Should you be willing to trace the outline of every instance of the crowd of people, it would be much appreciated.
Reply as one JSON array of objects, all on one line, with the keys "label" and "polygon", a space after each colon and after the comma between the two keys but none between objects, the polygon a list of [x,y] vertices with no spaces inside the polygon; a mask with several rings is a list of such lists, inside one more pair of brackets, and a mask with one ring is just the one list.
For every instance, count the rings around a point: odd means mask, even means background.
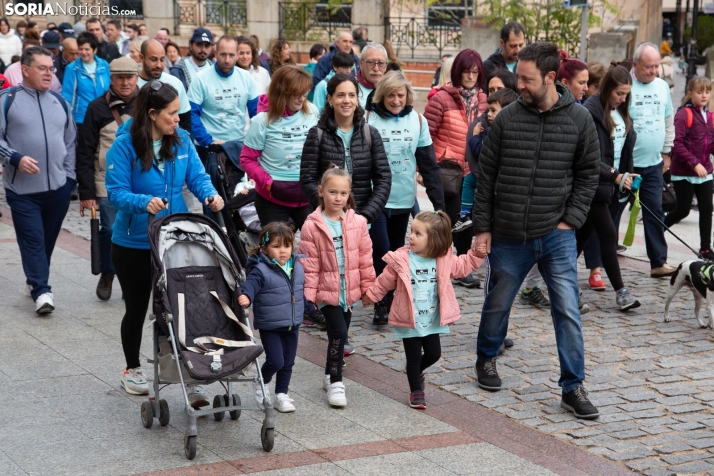
[{"label": "crowd of people", "polygon": [[[442,58],[423,115],[415,109],[415,93],[389,43],[370,42],[366,28],[340,33],[331,46],[315,45],[304,68],[295,63],[289,42],[279,39],[263,52],[257,37],[225,35],[215,40],[210,30],[198,27],[190,38],[185,58],[165,27],[149,38],[144,26],[90,18],[84,25],[52,24],[43,32],[23,22],[14,29],[0,18],[0,83],[0,148],[3,182],[13,219],[28,290],[39,315],[55,310],[49,277],[51,254],[76,185],[81,210],[100,210],[100,278],[95,292],[100,300],[110,300],[114,278],[118,277],[126,309],[120,328],[126,363],[119,382],[129,394],[148,394],[149,387],[138,357],[151,291],[151,265],[146,217],[188,211],[196,198],[213,218],[225,204],[211,180],[217,147],[240,166],[256,191],[255,208],[262,227],[257,248],[251,250],[239,305],[251,307],[266,355],[262,371],[266,384],[276,379],[274,404],[277,411],[296,411],[288,391],[301,325],[325,326],[328,338],[323,386],[332,407],[348,404],[342,376],[344,357],[356,351],[347,338],[354,304],[374,305],[373,325],[393,325],[395,338],[403,339],[411,407],[426,408],[424,371],[441,358],[439,337],[462,315],[452,286],[479,287],[482,282],[471,273],[481,265],[487,267],[474,370],[480,387],[491,392],[502,389],[496,358],[514,343],[506,334],[513,300],[551,310],[561,368],[562,406],[582,419],[600,415],[587,396],[581,314],[588,311],[577,281],[577,257],[584,252],[592,289],[607,289],[599,268],[604,268],[622,312],[641,306],[623,282],[617,256],[619,220],[633,193],[651,213],[644,214],[645,239],[652,277],[671,276],[663,223],[672,226],[688,214],[693,195],[699,200],[702,257],[711,259],[713,128],[709,102],[712,83],[701,76],[690,81],[682,106],[675,111],[668,84],[658,76],[661,57],[657,45],[640,43],[629,62],[606,66],[570,58],[553,43],[526,43],[526,32],[519,23],[507,23],[500,32],[500,47],[485,60],[473,48]],[[677,193],[678,207],[665,218],[662,207],[662,183],[670,178]],[[197,408],[210,403],[201,385],[189,386],[189,403]],[[420,211],[416,196],[417,184],[424,186],[434,211]],[[255,387],[256,403],[265,405],[262,389]],[[295,233],[300,232],[298,251],[294,252]]]}]

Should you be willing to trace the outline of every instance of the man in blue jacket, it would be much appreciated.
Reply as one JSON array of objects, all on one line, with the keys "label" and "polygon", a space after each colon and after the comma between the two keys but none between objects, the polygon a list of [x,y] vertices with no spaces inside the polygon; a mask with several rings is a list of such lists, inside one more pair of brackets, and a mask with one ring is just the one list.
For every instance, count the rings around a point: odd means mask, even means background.
[{"label": "man in blue jacket", "polygon": [[23,83],[3,92],[0,99],[0,161],[5,168],[2,177],[8,204],[10,206],[27,286],[26,290],[36,303],[36,313],[41,314],[51,313],[54,309],[53,295],[48,283],[50,261],[54,246],[70,203],[70,193],[76,184],[75,165],[76,127],[68,104],[62,96],[50,90],[54,69],[51,52],[43,47],[34,47],[24,50],[21,59]]},{"label": "man in blue jacket", "polygon": [[354,42],[353,37],[350,32],[343,32],[338,35],[336,42],[330,46],[330,51],[321,57],[316,66],[313,75],[313,88],[329,74],[332,69],[331,61],[333,56],[339,51],[349,54],[353,57],[355,64],[355,75],[359,70],[360,57],[353,52],[352,47]]}]

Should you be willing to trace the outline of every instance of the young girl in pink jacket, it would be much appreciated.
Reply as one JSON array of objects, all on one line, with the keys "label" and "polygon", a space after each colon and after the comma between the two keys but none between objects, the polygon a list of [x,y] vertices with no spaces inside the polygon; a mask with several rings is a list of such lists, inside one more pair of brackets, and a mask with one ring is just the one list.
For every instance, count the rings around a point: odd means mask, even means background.
[{"label": "young girl in pink jacket", "polygon": [[347,404],[342,376],[344,349],[352,312],[351,305],[360,300],[366,290],[375,283],[375,274],[372,259],[372,244],[369,237],[366,219],[353,211],[354,202],[351,193],[351,177],[346,171],[335,166],[325,171],[318,187],[319,207],[308,216],[302,228],[299,253],[308,256],[301,261],[305,272],[304,296],[306,300],[320,307],[327,323],[328,346],[323,388],[328,391],[328,401],[331,406],[343,407]]},{"label": "young girl in pink jacket", "polygon": [[[418,214],[413,220],[407,246],[386,254],[383,259],[388,265],[362,300],[366,306],[380,301],[387,292],[396,289],[389,317],[389,324],[395,327],[395,337],[403,339],[406,358],[407,375],[410,386],[410,407],[425,409],[424,382],[424,370],[437,362],[441,357],[440,334],[449,334],[449,326],[461,317],[451,279],[469,275],[485,261],[469,250],[467,254],[456,257],[452,253],[451,221],[443,211],[424,212]],[[486,255],[485,245],[477,250],[481,257]]]}]

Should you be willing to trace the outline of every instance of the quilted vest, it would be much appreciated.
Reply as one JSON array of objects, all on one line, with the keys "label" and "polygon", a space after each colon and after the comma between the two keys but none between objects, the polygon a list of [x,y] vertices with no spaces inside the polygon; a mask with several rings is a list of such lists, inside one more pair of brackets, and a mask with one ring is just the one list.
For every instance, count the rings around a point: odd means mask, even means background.
[{"label": "quilted vest", "polygon": [[264,285],[253,301],[254,327],[260,330],[272,330],[301,324],[303,319],[304,303],[303,289],[304,285],[304,270],[298,259],[301,255],[293,255],[293,270],[289,279],[279,266],[269,261],[262,253],[257,267],[264,277]]}]

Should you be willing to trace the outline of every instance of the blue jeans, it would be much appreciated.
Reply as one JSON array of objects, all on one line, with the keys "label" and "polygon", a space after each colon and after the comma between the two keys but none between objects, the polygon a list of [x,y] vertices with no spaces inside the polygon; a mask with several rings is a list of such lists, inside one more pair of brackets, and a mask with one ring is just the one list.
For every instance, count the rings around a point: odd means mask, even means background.
[{"label": "blue jeans", "polygon": [[96,198],[99,207],[100,217],[100,228],[99,232],[100,250],[100,270],[101,274],[116,274],[111,259],[111,251],[112,241],[111,243],[113,225],[117,214],[117,209],[109,202],[108,198]]},{"label": "blue jeans", "polygon": [[660,267],[666,263],[668,250],[665,238],[663,225],[656,220],[649,212],[643,208],[646,207],[660,219],[664,223],[664,216],[662,206],[662,193],[664,181],[662,171],[662,162],[657,165],[643,168],[635,167],[634,172],[642,176],[642,182],[639,193],[640,200],[643,206],[642,212],[647,254],[650,261],[650,265],[652,269]]},{"label": "blue jeans", "polygon": [[51,292],[51,288],[48,284],[51,258],[61,227],[69,206],[70,194],[76,183],[72,180],[67,180],[65,185],[56,190],[31,194],[18,194],[6,188],[6,199],[10,207],[23,268],[26,278],[26,284],[32,285],[31,295],[34,301],[42,294]]},{"label": "blue jeans", "polygon": [[465,177],[463,181],[461,196],[461,203],[462,207],[472,208],[474,203],[474,197],[477,183],[477,179],[472,173],[468,173]]},{"label": "blue jeans", "polygon": [[477,341],[477,361],[489,361],[497,357],[499,348],[506,336],[511,307],[523,281],[533,265],[537,264],[549,292],[552,318],[554,325],[561,371],[559,383],[565,393],[578,387],[584,379],[584,347],[578,300],[579,291],[577,277],[577,248],[574,230],[555,229],[546,236],[526,241],[493,237],[488,261],[490,266],[485,285],[487,291],[483,307]]}]

